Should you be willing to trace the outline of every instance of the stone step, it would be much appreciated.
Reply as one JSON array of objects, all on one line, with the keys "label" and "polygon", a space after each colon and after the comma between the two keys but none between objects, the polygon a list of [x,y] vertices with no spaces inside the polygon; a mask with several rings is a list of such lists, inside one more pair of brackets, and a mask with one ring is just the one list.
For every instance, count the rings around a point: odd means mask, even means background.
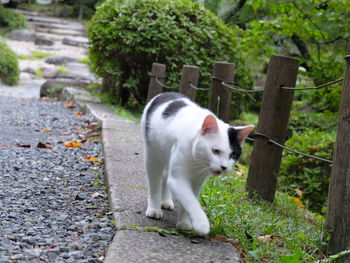
[{"label": "stone step", "polygon": [[56,29],[70,30],[85,33],[86,31],[86,30],[84,26],[78,23],[61,24],[57,24],[42,22],[34,21],[30,21],[30,24],[35,27],[43,28]]},{"label": "stone step", "polygon": [[67,35],[72,36],[77,36],[81,37],[86,35],[84,33],[72,30],[56,29],[43,28],[39,27],[36,27],[33,29],[37,32],[42,33],[46,33],[58,35],[67,36]]}]

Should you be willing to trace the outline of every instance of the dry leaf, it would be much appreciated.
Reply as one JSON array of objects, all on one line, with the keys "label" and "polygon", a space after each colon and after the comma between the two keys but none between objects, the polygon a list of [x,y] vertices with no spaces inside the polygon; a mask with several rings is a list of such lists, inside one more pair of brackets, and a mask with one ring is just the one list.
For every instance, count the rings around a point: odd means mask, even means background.
[{"label": "dry leaf", "polygon": [[28,148],[30,148],[32,146],[28,144],[16,144],[17,147]]},{"label": "dry leaf", "polygon": [[74,103],[71,102],[69,103],[64,104],[64,107],[69,108],[74,108],[75,107]]},{"label": "dry leaf", "polygon": [[80,111],[77,111],[75,112],[74,113],[75,116],[80,116],[84,114],[84,113]]},{"label": "dry leaf", "polygon": [[10,145],[0,145],[0,148],[5,148],[12,147]]},{"label": "dry leaf", "polygon": [[303,193],[300,189],[296,188],[295,191],[298,196],[301,197],[303,196]]},{"label": "dry leaf", "polygon": [[23,106],[27,106],[28,104],[24,102],[21,102],[20,105]]},{"label": "dry leaf", "polygon": [[302,201],[303,200],[298,199],[300,198],[294,197],[289,197],[289,199],[293,199],[292,200],[297,206],[297,207],[301,208],[305,208],[305,206]]},{"label": "dry leaf", "polygon": [[265,235],[264,236],[260,236],[259,235],[258,240],[263,243],[268,243],[274,240],[274,236],[272,235]]},{"label": "dry leaf", "polygon": [[102,114],[101,115],[102,118],[107,118],[109,116],[105,113],[104,113]]},{"label": "dry leaf", "polygon": [[101,162],[101,159],[100,159],[96,157],[88,156],[86,156],[83,158],[92,162]]},{"label": "dry leaf", "polygon": [[81,148],[82,146],[79,142],[73,141],[68,141],[70,142],[66,142],[65,145],[66,148],[73,148],[77,147]]},{"label": "dry leaf", "polygon": [[48,127],[46,127],[42,129],[41,132],[52,132],[52,129]]},{"label": "dry leaf", "polygon": [[315,224],[317,223],[315,219],[312,215],[308,214],[304,214],[306,215],[304,216],[306,220],[307,220],[312,223]]},{"label": "dry leaf", "polygon": [[53,147],[50,143],[46,143],[40,142],[37,144],[37,148],[46,149],[52,149]]},{"label": "dry leaf", "polygon": [[229,243],[234,246],[241,244],[239,243],[241,242],[237,239],[235,239],[229,238],[223,235],[219,234],[215,235],[212,239],[212,240],[224,243]]}]

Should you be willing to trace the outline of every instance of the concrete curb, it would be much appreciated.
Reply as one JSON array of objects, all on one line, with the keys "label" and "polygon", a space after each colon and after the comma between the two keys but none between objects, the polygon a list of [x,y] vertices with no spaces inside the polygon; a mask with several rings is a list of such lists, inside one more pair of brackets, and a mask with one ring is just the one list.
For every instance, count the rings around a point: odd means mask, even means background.
[{"label": "concrete curb", "polygon": [[65,88],[62,94],[63,98],[73,100],[83,110],[92,113],[102,125],[102,136],[105,155],[105,163],[106,179],[108,184],[110,203],[118,230],[107,252],[104,263],[116,263],[133,262],[137,263],[170,262],[210,262],[214,263],[225,262],[239,263],[239,254],[234,247],[226,243],[221,243],[199,238],[191,238],[154,232],[145,231],[145,227],[155,227],[170,231],[175,228],[177,209],[173,211],[165,211],[164,220],[154,220],[144,217],[147,203],[147,183],[143,165],[143,148],[139,124],[121,118],[102,105],[92,97],[86,91],[73,88]]}]

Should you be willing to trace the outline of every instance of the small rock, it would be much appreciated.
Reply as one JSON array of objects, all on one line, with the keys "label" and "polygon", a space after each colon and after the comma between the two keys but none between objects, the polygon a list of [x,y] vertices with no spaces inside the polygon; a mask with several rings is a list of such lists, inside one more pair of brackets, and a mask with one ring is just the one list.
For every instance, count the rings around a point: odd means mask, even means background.
[{"label": "small rock", "polygon": [[77,60],[73,58],[65,56],[51,56],[47,58],[46,57],[45,62],[49,64],[62,65],[73,62],[76,62]]},{"label": "small rock", "polygon": [[83,47],[87,47],[88,41],[88,39],[84,37],[64,37],[62,41],[63,44],[72,46]]},{"label": "small rock", "polygon": [[41,68],[41,69],[43,73],[43,78],[47,79],[48,78],[55,78],[57,76],[58,72],[58,68],[55,66],[51,65],[47,65]]},{"label": "small rock", "polygon": [[35,39],[34,43],[37,45],[50,46],[54,45],[54,41],[53,41],[50,39],[46,37],[42,36],[37,36]]},{"label": "small rock", "polygon": [[23,41],[34,42],[36,39],[36,35],[34,31],[33,30],[23,29],[17,29],[10,32],[8,37],[13,40]]}]

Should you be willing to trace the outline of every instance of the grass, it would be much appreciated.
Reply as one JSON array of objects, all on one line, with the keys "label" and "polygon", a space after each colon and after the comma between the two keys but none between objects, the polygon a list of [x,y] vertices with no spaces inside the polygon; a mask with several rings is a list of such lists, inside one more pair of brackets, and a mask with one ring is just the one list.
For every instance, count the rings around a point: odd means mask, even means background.
[{"label": "grass", "polygon": [[245,184],[246,180],[245,173],[247,172],[245,166],[239,165],[240,169],[226,176],[216,177],[212,177],[203,188],[201,196],[201,200],[212,225],[211,235],[221,234],[231,238],[238,239],[239,243],[238,247],[243,257],[242,262],[276,262],[280,263],[287,262],[291,263],[314,262],[324,257],[322,253],[322,242],[324,219],[323,217],[312,213],[305,209],[298,198],[292,198],[285,194],[278,192],[274,204],[262,201],[253,201],[249,199],[245,190]]},{"label": "grass", "polygon": [[47,57],[52,56],[53,54],[45,52],[34,50],[32,50],[31,53],[33,58],[36,59],[43,59]]},{"label": "grass", "polygon": [[69,72],[69,70],[64,66],[60,66],[57,68],[58,72],[65,73],[65,72]]},{"label": "grass", "polygon": [[89,65],[90,61],[89,57],[87,56],[85,56],[85,57],[77,59],[78,61],[87,65]]}]

